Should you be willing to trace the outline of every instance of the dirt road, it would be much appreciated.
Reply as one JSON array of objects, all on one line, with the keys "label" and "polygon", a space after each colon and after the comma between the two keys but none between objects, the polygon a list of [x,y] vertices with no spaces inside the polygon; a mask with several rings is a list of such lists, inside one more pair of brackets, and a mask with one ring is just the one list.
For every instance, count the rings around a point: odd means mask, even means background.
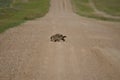
[{"label": "dirt road", "polygon": [[[120,80],[120,23],[110,22],[97,21],[93,19],[84,18],[77,15],[72,11],[72,7],[69,0],[51,0],[51,5],[49,13],[44,17],[42,18],[31,21],[29,21],[17,27],[13,28],[12,28],[1,34],[0,35],[0,80]],[[59,42],[55,43],[50,41],[50,36],[57,33],[60,33],[67,36],[66,41],[64,42]]]}]

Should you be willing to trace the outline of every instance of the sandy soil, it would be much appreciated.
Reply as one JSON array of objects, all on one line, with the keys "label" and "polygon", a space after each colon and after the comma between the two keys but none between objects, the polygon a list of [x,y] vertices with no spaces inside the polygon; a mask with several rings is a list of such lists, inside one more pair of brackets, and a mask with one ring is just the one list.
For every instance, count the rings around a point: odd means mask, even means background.
[{"label": "sandy soil", "polygon": [[[13,28],[12,28],[1,34],[0,35],[0,80],[120,80],[120,27],[120,23],[110,22],[97,21],[93,19],[84,18],[77,15],[72,11],[72,7],[69,0],[51,0],[51,5],[49,13],[44,17],[42,18],[31,21],[29,21],[17,27]],[[67,42],[59,42],[55,43],[50,41],[50,36],[57,33],[60,33],[67,36],[66,41]]]}]

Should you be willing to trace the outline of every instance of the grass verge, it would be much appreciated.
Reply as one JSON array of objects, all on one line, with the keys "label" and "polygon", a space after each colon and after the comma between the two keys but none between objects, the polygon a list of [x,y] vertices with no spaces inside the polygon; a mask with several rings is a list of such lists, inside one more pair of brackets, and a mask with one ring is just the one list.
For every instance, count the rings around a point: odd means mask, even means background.
[{"label": "grass verge", "polygon": [[32,20],[36,18],[44,16],[48,11],[49,7],[49,0],[29,0],[28,2],[24,3],[16,2],[18,3],[14,4],[14,8],[10,8],[6,7],[2,8],[4,7],[1,8],[0,6],[0,32],[2,32],[9,28],[13,27],[22,23],[26,21],[27,20]]},{"label": "grass verge", "polygon": [[[73,4],[73,9],[75,13],[77,13],[78,15],[81,15],[81,16],[86,16],[86,17],[95,18],[96,19],[104,20],[104,21],[120,21],[120,19],[107,18],[107,17],[103,17],[102,15],[96,14],[96,12],[94,11],[94,9],[91,7],[91,5],[89,4],[89,0],[71,0],[72,4]],[[96,0],[98,1],[101,2],[101,0]],[[106,6],[103,7],[108,8]],[[114,11],[115,7],[113,8]],[[98,2],[95,2],[95,4]],[[116,13],[112,11],[113,13]],[[112,0],[113,2],[114,0]],[[102,0],[103,1],[103,0]],[[107,1],[108,1],[108,0]],[[102,6],[102,5],[101,5]],[[119,7],[118,7],[119,8]]]},{"label": "grass verge", "polygon": [[99,9],[101,11],[102,11],[114,16],[120,16],[120,0],[93,0],[94,3],[98,10]]}]

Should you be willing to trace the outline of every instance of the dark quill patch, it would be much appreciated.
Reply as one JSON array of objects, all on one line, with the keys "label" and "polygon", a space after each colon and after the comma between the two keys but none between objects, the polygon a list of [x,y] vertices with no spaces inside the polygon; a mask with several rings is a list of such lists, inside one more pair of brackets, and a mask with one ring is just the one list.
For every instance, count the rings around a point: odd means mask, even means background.
[{"label": "dark quill patch", "polygon": [[51,41],[54,42],[58,42],[63,41],[64,42],[66,37],[68,37],[61,34],[54,34],[56,35],[52,35],[50,38]]}]

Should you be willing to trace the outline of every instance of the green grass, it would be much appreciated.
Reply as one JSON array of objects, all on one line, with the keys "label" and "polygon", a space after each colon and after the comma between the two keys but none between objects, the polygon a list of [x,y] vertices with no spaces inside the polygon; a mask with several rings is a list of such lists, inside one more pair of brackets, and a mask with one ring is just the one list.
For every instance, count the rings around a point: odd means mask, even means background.
[{"label": "green grass", "polygon": [[[81,15],[81,16],[86,16],[86,17],[95,18],[95,19],[105,20],[105,21],[120,21],[120,19],[107,18],[102,16],[102,15],[99,15],[95,13],[95,11],[93,10],[93,8],[90,6],[90,4],[89,4],[89,0],[72,0],[71,2],[72,2],[73,5],[73,8],[75,13],[76,12],[78,15]],[[96,0],[100,2],[104,1],[104,0]],[[115,7],[113,7],[113,10],[117,9]],[[116,12],[114,12],[111,10],[111,12],[112,12],[116,14],[117,11]],[[107,8],[107,6],[106,5],[104,5],[105,8]],[[111,0],[111,1],[114,1],[114,0]],[[98,2],[95,2],[95,4]],[[109,1],[109,0],[106,1]],[[99,7],[101,7],[99,6]],[[120,12],[118,11],[118,12]],[[101,5],[102,6],[102,5]],[[118,7],[117,7],[118,8]]]},{"label": "green grass", "polygon": [[120,0],[94,0],[92,1],[96,4],[95,5],[97,8],[98,9],[107,13],[114,16],[120,16]]},{"label": "green grass", "polygon": [[9,6],[9,5],[11,2],[11,0],[0,0],[0,7],[2,7]]},{"label": "green grass", "polygon": [[14,8],[2,7],[0,7],[0,32],[2,32],[9,28],[13,27],[22,23],[26,21],[27,20],[32,20],[36,18],[44,16],[48,11],[49,7],[49,0],[28,0],[30,1],[26,3],[22,3],[18,2],[15,4],[14,3]]}]

